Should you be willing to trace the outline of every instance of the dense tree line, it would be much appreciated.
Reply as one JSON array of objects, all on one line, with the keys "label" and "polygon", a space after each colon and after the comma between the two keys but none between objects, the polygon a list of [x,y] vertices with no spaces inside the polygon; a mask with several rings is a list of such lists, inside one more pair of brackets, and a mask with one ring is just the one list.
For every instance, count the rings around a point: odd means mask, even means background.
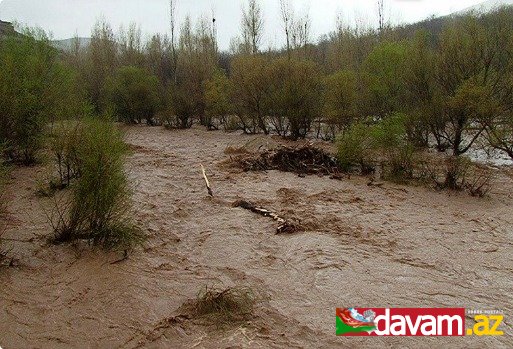
[{"label": "dense tree line", "polygon": [[492,13],[447,18],[431,32],[414,27],[393,27],[381,16],[376,30],[362,25],[349,26],[340,21],[334,31],[315,44],[311,41],[309,15],[298,15],[289,1],[281,0],[280,5],[285,43],[283,50],[265,50],[262,46],[265,16],[257,0],[249,0],[242,12],[240,37],[233,39],[230,53],[219,52],[216,40],[216,23],[205,17],[195,21],[188,17],[177,27],[174,1],[171,1],[171,36],[157,34],[143,41],[140,28],[133,24],[116,32],[103,20],[93,27],[90,46],[82,47],[78,41],[65,53],[52,48],[43,32],[29,30],[22,36],[0,42],[0,90],[3,97],[0,102],[0,138],[8,158],[30,163],[41,142],[42,129],[52,120],[84,114],[113,114],[120,122],[162,124],[170,128],[187,128],[198,123],[210,129],[241,130],[247,133],[274,133],[296,139],[311,135],[332,140],[358,123],[376,123],[401,113],[408,140],[417,148],[434,144],[440,151],[450,149],[455,157],[465,153],[483,138],[491,146],[513,156],[512,134],[513,10],[505,7]]},{"label": "dense tree line", "polygon": [[298,16],[288,1],[281,1],[281,15],[287,44],[282,51],[266,51],[262,49],[262,35],[265,24],[264,15],[257,0],[251,0],[243,10],[240,37],[233,40],[230,55],[220,54],[216,43],[214,23],[203,17],[195,23],[188,17],[178,30],[176,43],[166,36],[156,35],[143,44],[140,30],[134,25],[116,35],[107,23],[98,23],[94,30],[90,48],[72,52],[64,59],[77,71],[95,111],[101,113],[108,109],[114,110],[121,120],[132,122],[164,123],[167,127],[186,128],[197,122],[209,128],[239,129],[247,133],[275,133],[297,139],[311,134],[333,140],[337,134],[345,132],[352,124],[366,120],[378,121],[399,113],[403,114],[408,137],[415,146],[422,147],[434,143],[439,150],[450,149],[455,156],[466,153],[478,139],[485,138],[492,147],[511,153],[512,58],[513,11],[507,7],[486,15],[470,15],[447,19],[443,27],[434,32],[392,27],[381,18],[379,28],[351,27],[340,23],[335,31],[315,46],[310,39],[308,16]]}]

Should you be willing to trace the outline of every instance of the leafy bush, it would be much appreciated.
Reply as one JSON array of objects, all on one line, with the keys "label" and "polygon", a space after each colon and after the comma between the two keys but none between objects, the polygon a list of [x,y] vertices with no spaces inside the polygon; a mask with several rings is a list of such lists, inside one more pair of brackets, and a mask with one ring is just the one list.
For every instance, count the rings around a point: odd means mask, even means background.
[{"label": "leafy bush", "polygon": [[[230,81],[223,72],[217,71],[211,79],[206,84],[205,100],[206,102],[206,115],[207,119],[206,122],[209,129],[219,127],[214,124],[221,124],[227,127],[227,116],[232,114],[232,108],[233,110],[230,98],[232,86]],[[218,122],[214,121],[218,120]]]},{"label": "leafy bush", "polygon": [[[296,140],[300,138],[305,138],[310,130],[314,119],[318,117],[321,111],[322,82],[320,70],[317,64],[311,61],[281,58],[273,61],[271,68],[271,86],[270,99],[267,105],[268,112],[275,125],[279,125],[282,129],[277,132],[285,135],[286,129],[290,129],[290,137]],[[282,118],[284,118],[288,124],[287,128],[283,129],[283,123]]]},{"label": "leafy bush", "polygon": [[36,30],[26,30],[22,36],[10,37],[0,40],[0,106],[0,143],[6,144],[7,148],[5,152],[9,158],[28,164],[33,163],[36,159],[36,154],[42,145],[44,134],[44,129],[47,123],[63,117],[74,117],[83,110],[84,105],[76,88],[75,77],[71,70],[61,64],[58,58],[58,51],[51,47],[48,39],[44,32]]},{"label": "leafy bush", "polygon": [[44,176],[38,180],[37,184],[36,195],[40,197],[52,197],[57,191],[62,190],[70,186],[73,179],[79,177],[80,173],[78,150],[79,145],[82,140],[81,136],[83,124],[79,121],[73,120],[68,121],[62,121],[57,123],[52,127],[50,132],[48,149],[53,161],[54,167]]},{"label": "leafy bush", "polygon": [[63,188],[69,186],[72,180],[80,175],[79,158],[78,150],[82,141],[81,133],[83,132],[82,123],[75,121],[69,121],[67,122],[62,122],[54,126],[53,132],[50,139],[50,150],[54,158],[56,164],[59,177],[59,186]]},{"label": "leafy bush", "polygon": [[[271,74],[269,66],[270,62],[262,56],[256,56],[244,55],[235,58],[231,63],[232,100],[234,104],[235,113],[240,117],[240,122],[245,133],[255,133],[259,132],[269,133],[266,106],[269,103],[270,83]],[[280,133],[279,127],[277,132]]]},{"label": "leafy bush", "polygon": [[167,128],[175,128],[186,129],[192,127],[194,119],[198,112],[198,101],[194,94],[189,93],[193,86],[185,82],[179,87],[176,85],[172,86],[168,91],[169,103],[169,107],[164,118],[164,123]]},{"label": "leafy bush", "polygon": [[355,123],[345,132],[340,135],[337,140],[339,162],[342,168],[347,171],[359,166],[362,172],[365,173],[372,171],[375,164],[381,163],[386,171],[385,175],[395,180],[401,180],[413,178],[416,159],[415,158],[415,149],[409,141],[407,137],[405,124],[406,116],[402,114],[394,114],[373,125],[369,125],[363,122]]},{"label": "leafy bush", "polygon": [[487,123],[486,132],[486,137],[488,141],[492,148],[496,149],[505,153],[513,160],[513,115],[508,114],[501,119]]},{"label": "leafy bush", "polygon": [[348,172],[358,166],[361,168],[362,172],[369,172],[372,168],[371,161],[373,145],[373,141],[370,135],[371,127],[361,121],[350,126],[350,128],[345,132],[339,135],[337,139],[337,155],[339,163],[342,169]]},{"label": "leafy bush", "polygon": [[108,89],[111,102],[113,105],[115,113],[119,119],[127,123],[141,123],[143,119],[151,126],[154,122],[153,118],[159,106],[158,85],[158,79],[144,70],[133,66],[125,66],[118,69],[115,75],[108,80]]},{"label": "leafy bush", "polygon": [[[435,55],[429,44],[430,35],[427,32],[422,31],[417,32],[412,42],[407,46],[407,57],[405,61],[402,79],[404,86],[402,100],[401,111],[407,113],[406,126],[408,137],[415,146],[425,148],[429,147],[429,136],[432,130],[436,131],[440,129],[444,126],[437,114],[437,109],[434,104],[435,90],[435,74],[434,69]],[[441,144],[441,138],[437,139]]]},{"label": "leafy bush", "polygon": [[381,151],[385,162],[387,172],[386,175],[395,180],[401,180],[413,178],[415,162],[415,148],[409,141],[407,135],[406,124],[407,116],[403,114],[395,114],[386,118],[374,126],[371,131],[372,143],[375,149]]},{"label": "leafy bush", "polygon": [[83,125],[81,139],[76,150],[80,176],[73,184],[71,188],[71,201],[64,207],[60,207],[59,221],[54,224],[56,231],[55,242],[66,242],[81,239],[89,240],[95,245],[100,245],[107,249],[116,248],[128,249],[142,241],[143,237],[130,221],[131,195],[131,190],[128,179],[123,167],[127,149],[123,141],[121,134],[112,123],[96,119],[88,119]]},{"label": "leafy bush", "polygon": [[357,86],[357,77],[355,73],[351,71],[339,71],[327,77],[325,82],[324,105],[325,114],[327,119],[325,120],[332,129],[332,133],[335,134],[348,127],[357,116],[357,95],[358,91]]},{"label": "leafy bush", "polygon": [[401,43],[384,42],[375,48],[369,55],[363,65],[363,73],[364,79],[368,92],[368,99],[367,103],[369,106],[369,115],[383,117],[394,112],[399,111],[403,102],[401,98],[403,94],[404,85],[402,79],[404,72],[404,67],[407,56],[406,45]]}]

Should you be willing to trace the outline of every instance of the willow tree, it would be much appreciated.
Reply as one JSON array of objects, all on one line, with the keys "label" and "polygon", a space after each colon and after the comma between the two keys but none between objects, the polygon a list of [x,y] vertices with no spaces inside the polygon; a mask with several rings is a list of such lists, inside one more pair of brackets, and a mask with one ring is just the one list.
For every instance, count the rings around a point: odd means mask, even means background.
[{"label": "willow tree", "polygon": [[506,62],[510,61],[507,50],[510,44],[511,37],[492,25],[487,25],[475,17],[470,16],[457,21],[446,29],[441,35],[436,78],[440,90],[439,101],[441,108],[440,116],[445,126],[438,135],[446,141],[452,150],[454,156],[458,156],[467,152],[485,131],[487,125],[493,123],[497,114],[501,115],[504,108],[509,109],[511,105],[512,90],[509,67]]}]

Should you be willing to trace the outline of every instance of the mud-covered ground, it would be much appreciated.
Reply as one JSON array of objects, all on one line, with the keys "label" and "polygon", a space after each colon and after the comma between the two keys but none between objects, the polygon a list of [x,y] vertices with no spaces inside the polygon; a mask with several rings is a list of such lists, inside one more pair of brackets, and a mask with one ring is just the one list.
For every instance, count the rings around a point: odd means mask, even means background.
[{"label": "mud-covered ground", "polygon": [[[513,331],[513,182],[510,170],[503,170],[498,176],[490,196],[481,200],[464,194],[439,192],[423,187],[409,187],[388,183],[381,187],[368,186],[365,178],[354,177],[340,181],[318,176],[299,177],[294,174],[274,171],[243,173],[226,165],[225,149],[251,143],[276,142],[270,138],[201,130],[171,131],[161,128],[129,127],[125,138],[133,150],[126,166],[135,184],[135,221],[149,236],[148,241],[125,262],[111,264],[121,256],[92,250],[86,246],[53,246],[46,243],[52,229],[45,218],[50,206],[48,200],[35,197],[37,182],[47,171],[42,167],[14,169],[8,189],[10,221],[2,246],[15,261],[15,266],[0,268],[0,346],[5,349],[18,348],[322,348],[332,347],[497,348],[511,346]],[[348,306],[387,307],[464,307],[472,309],[502,309],[505,313],[504,336],[483,338],[336,338],[335,333],[335,308]],[[181,306],[206,286],[249,286],[260,296],[254,316],[248,323],[216,329],[181,316]],[[275,235],[276,222],[229,204],[238,199],[249,200],[299,222],[305,230],[291,235]],[[208,197],[199,164],[206,166],[216,198]]]}]

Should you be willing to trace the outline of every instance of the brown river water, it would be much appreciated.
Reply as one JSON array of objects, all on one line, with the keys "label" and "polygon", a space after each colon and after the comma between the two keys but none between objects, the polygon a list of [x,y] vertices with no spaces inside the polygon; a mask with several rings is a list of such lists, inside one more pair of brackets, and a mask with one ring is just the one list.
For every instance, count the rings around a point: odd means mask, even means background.
[{"label": "brown river water", "polygon": [[[226,165],[225,148],[240,146],[252,141],[277,142],[275,138],[205,131],[198,128],[183,131],[134,126],[125,128],[127,141],[133,150],[127,161],[127,169],[135,187],[134,201],[135,221],[149,236],[144,246],[134,251],[126,261],[112,264],[120,255],[91,249],[87,246],[50,245],[46,242],[52,227],[47,223],[48,201],[35,197],[37,182],[46,171],[43,167],[14,169],[8,189],[10,218],[3,245],[15,259],[15,267],[0,267],[0,348],[316,348],[339,347],[372,348],[486,348],[512,347],[513,337],[513,183],[511,170],[502,169],[488,198],[477,199],[462,193],[437,192],[428,188],[387,183],[382,187],[368,187],[366,179],[356,176],[341,181],[317,176],[301,178],[294,174],[274,171],[245,173]],[[335,333],[335,308],[354,307],[463,307],[473,309],[502,309],[505,315],[502,337],[424,338],[336,338]],[[244,286],[252,288],[260,296],[253,317],[248,323],[227,328],[215,329],[181,317],[181,306],[207,286],[225,287]],[[299,222],[304,230],[290,235],[275,235],[276,222],[229,205],[237,199],[248,200]],[[215,195],[213,199],[208,196],[199,165],[205,165]]]}]

